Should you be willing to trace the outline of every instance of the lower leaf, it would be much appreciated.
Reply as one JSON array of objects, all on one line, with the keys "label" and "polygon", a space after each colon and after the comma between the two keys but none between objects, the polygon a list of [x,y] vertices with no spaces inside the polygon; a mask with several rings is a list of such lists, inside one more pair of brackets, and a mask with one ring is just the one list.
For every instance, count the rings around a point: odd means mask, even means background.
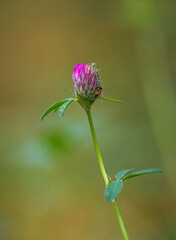
[{"label": "lower leaf", "polygon": [[107,202],[111,202],[119,195],[121,191],[123,186],[123,182],[121,180],[117,180],[113,182],[108,185],[105,190],[104,195],[105,198]]},{"label": "lower leaf", "polygon": [[160,168],[149,168],[151,169],[146,169],[140,170],[129,175],[121,179],[124,180],[138,176],[146,174],[157,173],[161,173],[164,171]]}]

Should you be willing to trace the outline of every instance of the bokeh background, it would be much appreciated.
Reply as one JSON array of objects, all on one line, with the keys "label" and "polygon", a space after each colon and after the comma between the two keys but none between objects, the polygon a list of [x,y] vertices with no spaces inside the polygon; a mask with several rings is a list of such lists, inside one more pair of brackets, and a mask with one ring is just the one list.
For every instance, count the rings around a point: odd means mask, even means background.
[{"label": "bokeh background", "polygon": [[176,198],[175,177],[176,137],[176,48],[175,13],[176,1],[133,0],[69,1],[60,0],[40,1],[0,0],[0,130],[1,134],[0,145],[0,240],[54,240],[58,239],[71,240],[108,240],[123,239],[112,206],[104,201],[104,183],[100,172],[85,113],[77,103],[72,104],[61,120],[54,112],[41,122],[40,116],[48,106],[57,101],[72,96],[72,72],[75,65],[80,62],[96,62],[101,72],[105,96],[124,100],[123,104],[97,101],[91,109],[103,158],[108,174],[113,178],[118,171],[124,168],[136,167],[136,169],[155,167],[163,168],[164,174],[148,175],[126,181],[125,186],[118,200],[130,239],[141,240],[176,240],[175,203]]}]

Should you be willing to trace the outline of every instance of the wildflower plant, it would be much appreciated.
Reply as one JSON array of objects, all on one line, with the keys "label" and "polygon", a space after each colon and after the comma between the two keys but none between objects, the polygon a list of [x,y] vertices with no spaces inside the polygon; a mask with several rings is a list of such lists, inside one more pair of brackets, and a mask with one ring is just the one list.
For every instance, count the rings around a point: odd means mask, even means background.
[{"label": "wildflower plant", "polygon": [[102,175],[106,186],[104,194],[105,199],[107,202],[111,202],[115,210],[116,215],[119,222],[122,233],[125,240],[129,240],[119,209],[117,202],[117,196],[120,194],[125,180],[138,176],[146,174],[155,173],[162,173],[162,169],[156,168],[145,169],[134,172],[134,168],[124,169],[118,172],[115,176],[116,180],[112,181],[108,174],[107,175],[101,155],[96,136],[91,114],[91,107],[96,100],[100,99],[112,102],[122,103],[122,101],[104,97],[103,92],[102,84],[100,76],[99,71],[94,63],[89,64],[85,64],[78,63],[74,68],[73,75],[72,75],[74,87],[74,97],[61,100],[50,106],[44,113],[41,117],[41,120],[48,114],[54,110],[58,111],[59,116],[62,117],[65,111],[69,105],[73,102],[77,102],[83,107],[86,112],[88,119],[92,136],[93,141],[99,164]]}]

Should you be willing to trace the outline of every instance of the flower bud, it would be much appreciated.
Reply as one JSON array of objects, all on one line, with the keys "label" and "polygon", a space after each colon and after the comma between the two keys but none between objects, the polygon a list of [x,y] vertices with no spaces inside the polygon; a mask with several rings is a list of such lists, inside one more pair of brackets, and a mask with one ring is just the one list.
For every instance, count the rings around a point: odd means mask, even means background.
[{"label": "flower bud", "polygon": [[79,63],[74,67],[74,71],[72,76],[74,84],[75,94],[79,102],[82,106],[84,108],[89,111],[91,106],[97,98],[98,97],[100,96],[102,92],[102,88],[100,76],[97,68],[96,68],[94,63],[90,64],[83,64]]}]

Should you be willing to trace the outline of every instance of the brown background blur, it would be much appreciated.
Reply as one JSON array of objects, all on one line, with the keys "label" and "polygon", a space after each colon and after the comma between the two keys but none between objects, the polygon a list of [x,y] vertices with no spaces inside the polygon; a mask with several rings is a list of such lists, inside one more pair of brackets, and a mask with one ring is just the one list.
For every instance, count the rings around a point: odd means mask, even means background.
[{"label": "brown background blur", "polygon": [[175,28],[176,16],[176,1],[132,0],[63,1],[59,0],[41,1],[0,0],[0,137],[0,239],[5,240],[110,240],[123,239],[112,206],[104,201],[104,183],[100,172],[85,113],[77,103],[73,103],[67,110],[62,120],[54,112],[41,122],[39,118],[47,107],[58,100],[72,96],[72,72],[75,64],[96,62],[101,72],[105,96],[123,100],[124,104],[97,101],[91,109],[103,158],[108,174],[113,178],[118,171],[124,168],[136,167],[136,169],[155,167],[163,168],[164,174],[155,174],[128,180],[118,200],[130,239],[137,240],[176,240],[175,208],[176,192],[175,184],[176,132],[176,32]]}]

